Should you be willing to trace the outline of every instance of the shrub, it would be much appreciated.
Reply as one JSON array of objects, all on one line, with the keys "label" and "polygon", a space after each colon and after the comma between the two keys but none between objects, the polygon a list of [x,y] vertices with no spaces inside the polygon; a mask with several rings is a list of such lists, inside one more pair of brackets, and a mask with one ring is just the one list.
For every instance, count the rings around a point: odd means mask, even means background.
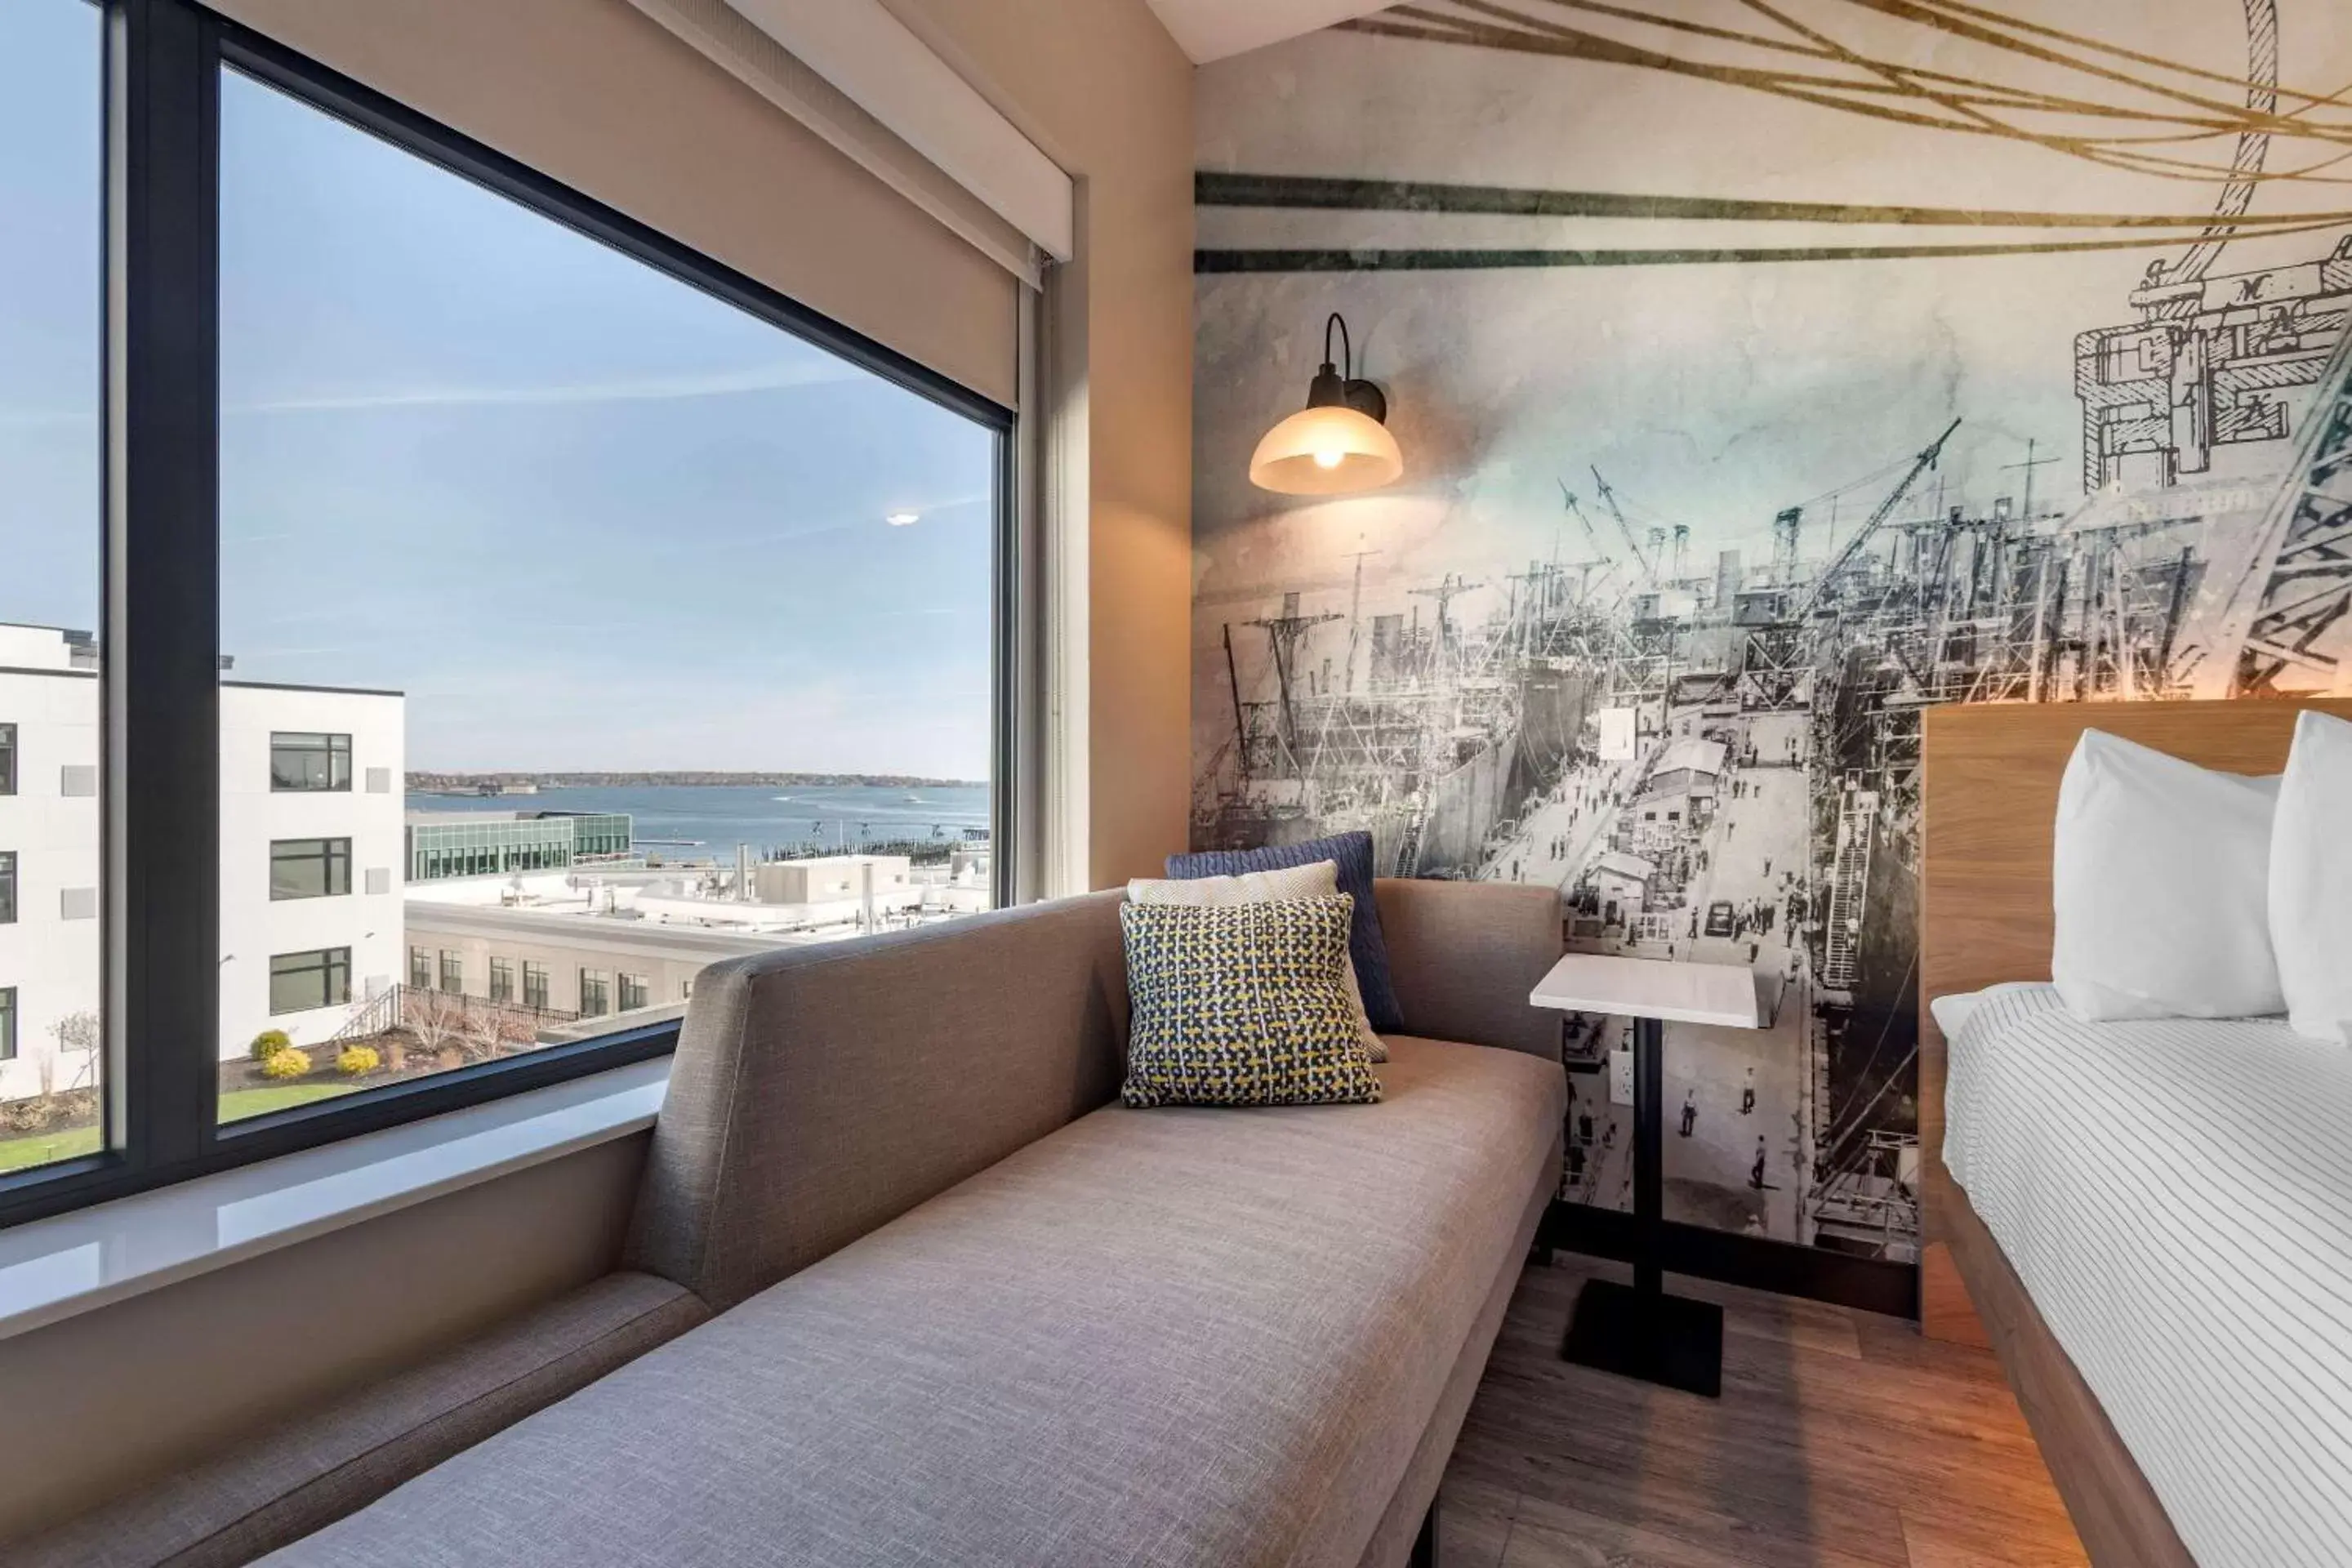
[{"label": "shrub", "polygon": [[264,1076],[272,1079],[289,1079],[301,1077],[310,1073],[311,1065],[306,1052],[288,1045],[269,1055],[262,1063],[261,1070]]},{"label": "shrub", "polygon": [[254,1037],[249,1048],[250,1058],[257,1062],[268,1063],[278,1054],[291,1047],[290,1038],[284,1031],[273,1028],[262,1031]]},{"label": "shrub", "polygon": [[343,1049],[336,1058],[337,1070],[348,1076],[356,1076],[377,1069],[381,1065],[381,1058],[377,1050],[366,1046],[353,1045]]}]

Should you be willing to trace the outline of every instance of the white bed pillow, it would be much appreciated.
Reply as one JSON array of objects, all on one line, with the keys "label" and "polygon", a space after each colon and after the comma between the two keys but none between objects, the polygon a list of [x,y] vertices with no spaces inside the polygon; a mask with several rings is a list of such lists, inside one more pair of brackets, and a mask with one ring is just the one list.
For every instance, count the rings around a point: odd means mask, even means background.
[{"label": "white bed pillow", "polygon": [[2215,772],[2095,730],[2084,731],[2062,781],[2055,831],[2053,981],[2070,1013],[2087,1022],[2178,1016],[2212,1018],[2274,1015],[2286,1010],[2268,917],[2272,826],[2278,793],[2277,782]]},{"label": "white bed pillow", "polygon": [[[1297,866],[1230,875],[1187,879],[1135,879],[1128,886],[1129,900],[1135,903],[1216,907],[1334,896],[1338,893],[1338,868],[1335,861],[1322,860]],[[1370,1024],[1351,956],[1347,963],[1344,985],[1354,1013],[1359,1040],[1370,1062],[1383,1063],[1389,1060],[1388,1049]]]},{"label": "white bed pillow", "polygon": [[2268,920],[2290,1024],[2299,1035],[2352,1044],[2352,723],[2307,710],[2300,715],[2279,795],[2269,864]]}]

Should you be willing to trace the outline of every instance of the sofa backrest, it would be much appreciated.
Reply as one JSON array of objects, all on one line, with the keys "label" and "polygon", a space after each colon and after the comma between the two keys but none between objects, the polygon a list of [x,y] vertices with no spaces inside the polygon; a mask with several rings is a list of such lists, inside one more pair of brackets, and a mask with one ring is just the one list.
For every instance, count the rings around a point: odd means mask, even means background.
[{"label": "sofa backrest", "polygon": [[1129,1008],[1116,890],[861,941],[788,950],[711,966],[698,978],[631,1227],[627,1264],[674,1279],[721,1310],[815,1261],[1113,1098],[1123,1068]]},{"label": "sofa backrest", "polygon": [[1551,887],[1512,883],[1382,879],[1374,888],[1394,988],[1408,1034],[1521,1051],[1559,1061],[1563,1014],[1528,1005],[1528,994],[1560,958],[1564,944],[1559,894]]}]

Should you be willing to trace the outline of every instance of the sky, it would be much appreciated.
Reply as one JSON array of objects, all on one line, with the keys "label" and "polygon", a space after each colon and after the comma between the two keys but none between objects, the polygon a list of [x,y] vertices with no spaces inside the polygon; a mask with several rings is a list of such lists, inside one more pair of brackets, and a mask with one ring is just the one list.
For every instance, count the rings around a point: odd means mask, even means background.
[{"label": "sky", "polygon": [[[995,436],[987,428],[257,83],[230,74],[222,90],[222,644],[239,679],[399,689],[406,694],[410,768],[842,770],[984,778],[989,752],[990,574]],[[95,8],[79,0],[9,0],[0,64],[0,619],[93,627],[98,607],[99,39]]]}]

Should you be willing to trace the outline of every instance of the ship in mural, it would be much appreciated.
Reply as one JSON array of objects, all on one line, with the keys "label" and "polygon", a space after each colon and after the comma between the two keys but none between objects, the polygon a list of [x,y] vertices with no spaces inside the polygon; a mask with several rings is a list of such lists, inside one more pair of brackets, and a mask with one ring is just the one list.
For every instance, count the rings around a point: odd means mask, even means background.
[{"label": "ship in mural", "polygon": [[[1230,732],[1198,766],[1192,837],[1203,847],[1286,842],[1352,827],[1370,830],[1383,874],[1512,879],[1558,886],[1573,947],[1780,967],[1791,984],[1770,1038],[1713,1045],[1702,1030],[1675,1044],[1694,1081],[1679,1107],[1685,1138],[1702,1116],[1732,1119],[1746,1181],[1680,1182],[1669,1201],[1684,1218],[1873,1256],[1916,1257],[1916,921],[1921,710],[1943,702],[2158,700],[2342,689],[2352,616],[2352,238],[2304,263],[2209,277],[2211,252],[2151,268],[2131,298],[2135,320],[2077,338],[2084,499],[2061,507],[2035,502],[2036,448],[2021,452],[2016,495],[1950,505],[1938,486],[1938,458],[1967,413],[1891,460],[1864,514],[1833,519],[1793,504],[1773,519],[1769,560],[1691,560],[1687,528],[1634,521],[1598,471],[1564,472],[1554,552],[1475,578],[1455,571],[1405,590],[1406,608],[1364,615],[1361,556],[1345,602],[1307,604],[1297,592],[1221,627]],[[1621,1203],[1631,1165],[1605,1095],[1583,1089],[1571,1123],[1566,1193],[1590,1202]],[[1570,1023],[1571,1065],[1597,1070],[1618,1026],[1597,1017]],[[1465,620],[1460,602],[1480,590],[1488,613]]]}]

